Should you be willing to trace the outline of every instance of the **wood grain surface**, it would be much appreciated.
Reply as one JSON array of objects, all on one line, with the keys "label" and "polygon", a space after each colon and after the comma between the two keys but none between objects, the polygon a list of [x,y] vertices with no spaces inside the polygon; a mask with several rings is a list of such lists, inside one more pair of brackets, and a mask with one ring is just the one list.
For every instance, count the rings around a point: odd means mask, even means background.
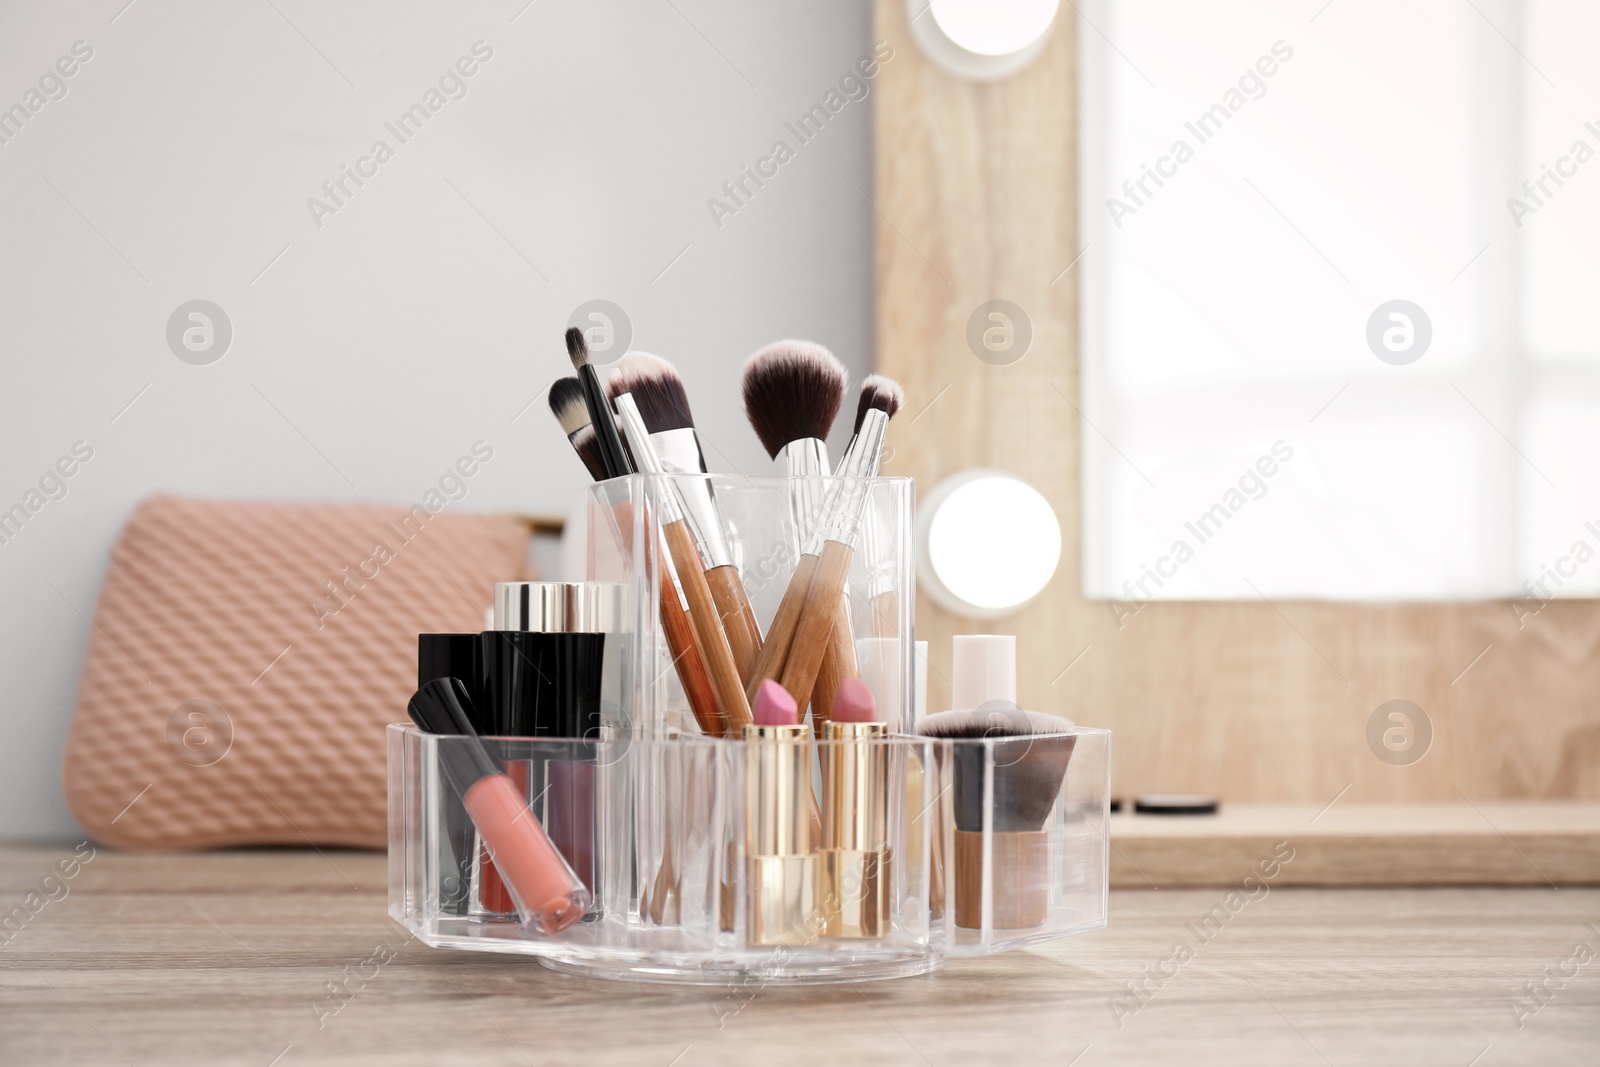
[{"label": "wood grain surface", "polygon": [[[1348,785],[1353,801],[1600,797],[1600,608],[1593,602],[1525,604],[1152,603],[1130,616],[1081,596],[1079,437],[1087,432],[1079,411],[1076,16],[1066,4],[1043,55],[1016,76],[988,86],[958,81],[930,65],[910,38],[904,0],[874,0],[873,36],[895,49],[873,84],[877,369],[903,382],[907,404],[891,424],[885,473],[914,476],[921,491],[968,467],[995,467],[1014,473],[1045,494],[1062,523],[1061,567],[1043,597],[1017,616],[986,624],[956,618],[923,597],[916,606],[917,637],[930,640],[930,711],[946,706],[952,634],[1009,631],[1019,636],[1019,699],[1027,706],[1115,730],[1114,777],[1119,793],[1205,791],[1230,799],[1325,804]],[[969,316],[990,299],[1009,299],[1027,311],[1035,333],[1026,357],[1007,367],[976,359],[965,338]],[[1367,742],[1368,720],[1380,705],[1395,698],[1416,702],[1431,723],[1432,743],[1422,760],[1400,767],[1377,758]]]},{"label": "wood grain surface", "polygon": [[[384,859],[378,855],[292,850],[167,857],[99,853],[68,883],[69,895],[46,905],[0,947],[0,1062],[8,1067],[161,1065],[165,1067],[297,1067],[301,1065],[663,1067],[847,1064],[968,1067],[981,1064],[1435,1064],[1451,1067],[1600,1062],[1600,959],[1584,965],[1517,1027],[1524,984],[1565,966],[1578,942],[1600,947],[1599,890],[1313,890],[1270,887],[1202,941],[1194,925],[1227,901],[1221,889],[1113,892],[1108,930],[992,958],[952,962],[941,972],[917,978],[812,989],[671,987],[600,982],[557,975],[523,958],[431,950],[409,940],[384,914]],[[17,907],[72,845],[0,848],[0,902]],[[343,982],[351,991],[334,1000],[327,987]],[[1171,963],[1181,941],[1191,958]]]},{"label": "wood grain surface", "polygon": [[1423,885],[1600,886],[1600,804],[1577,802],[1487,802],[1480,804],[1359,804],[1342,800],[1334,805],[1225,805],[1216,817],[1170,817],[1124,814],[1111,816],[1111,886],[1137,888],[1237,885],[1256,859],[1286,841],[1297,851],[1294,862],[1284,866],[1275,884],[1305,886]]}]

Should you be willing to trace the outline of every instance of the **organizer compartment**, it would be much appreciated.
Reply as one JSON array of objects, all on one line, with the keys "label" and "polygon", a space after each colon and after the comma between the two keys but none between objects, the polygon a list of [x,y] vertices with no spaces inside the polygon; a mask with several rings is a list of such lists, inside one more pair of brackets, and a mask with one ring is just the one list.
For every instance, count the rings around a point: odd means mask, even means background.
[{"label": "organizer compartment", "polygon": [[[711,492],[723,520],[722,530],[763,633],[769,627],[802,552],[794,516],[798,489],[788,478],[747,478],[718,475],[635,475],[593,484],[588,495],[586,560],[588,580],[627,583],[633,590],[625,647],[627,683],[615,706],[608,707],[608,721],[639,738],[699,734],[657,617],[666,556],[654,517],[675,482],[682,493]],[[912,729],[914,575],[912,565],[912,480],[905,478],[867,478],[867,505],[846,586],[848,614],[862,676],[876,696],[881,717],[900,732]],[[811,480],[810,499],[825,498],[846,481],[829,477]]]},{"label": "organizer compartment", "polygon": [[[752,865],[745,801],[751,753],[745,742],[699,739],[575,742],[493,739],[489,742],[528,796],[532,811],[589,887],[596,901],[583,921],[552,937],[533,934],[483,894],[494,877],[474,835],[454,836],[466,815],[442,771],[440,752],[467,739],[425,734],[410,725],[389,726],[391,824],[390,915],[429,946],[532,955],[551,966],[604,976],[713,983],[744,979],[822,981],[893,976],[923,972],[939,964],[928,916],[932,822],[908,807],[907,780],[931,760],[931,743],[918,738],[894,738],[872,743],[884,771],[883,925],[878,937],[831,936],[829,918],[854,899],[855,885],[841,879],[845,900],[831,903],[813,880],[812,909],[796,916],[803,935],[785,944],[757,944],[751,916]],[[580,765],[591,769],[594,791],[586,794],[552,788],[552,769]],[[839,745],[808,743],[806,757],[813,769]],[[820,839],[808,853],[811,878],[817,878]],[[585,848],[593,863],[573,862]],[[572,832],[574,827],[592,828],[588,836]]]},{"label": "organizer compartment", "polygon": [[[389,727],[389,909],[394,919],[431,947],[526,954],[553,968],[604,977],[714,984],[845,981],[923,973],[956,956],[981,955],[1103,926],[1106,920],[1109,732],[1079,728],[1038,742],[1072,747],[1055,795],[1032,798],[1038,825],[1017,826],[1012,765],[1031,750],[1016,740],[936,740],[914,736],[910,479],[869,479],[868,507],[844,594],[859,665],[891,736],[845,752],[851,742],[806,740],[804,763],[822,821],[829,816],[825,767],[863,761],[881,769],[882,849],[830,849],[820,821],[804,855],[756,860],[746,794],[757,759],[744,739],[708,737],[698,727],[664,638],[659,612],[666,555],[655,516],[673,481],[714,493],[732,554],[764,633],[800,558],[795,489],[789,479],[636,475],[593,485],[588,504],[588,578],[626,584],[622,625],[606,639],[601,739],[593,741],[485,739],[595,898],[586,919],[551,937],[530,933],[511,914],[463,807],[441,772],[440,754],[466,739],[424,734],[408,724]],[[784,917],[789,934],[754,919],[762,911]],[[840,482],[830,477],[807,490],[824,495]]]}]

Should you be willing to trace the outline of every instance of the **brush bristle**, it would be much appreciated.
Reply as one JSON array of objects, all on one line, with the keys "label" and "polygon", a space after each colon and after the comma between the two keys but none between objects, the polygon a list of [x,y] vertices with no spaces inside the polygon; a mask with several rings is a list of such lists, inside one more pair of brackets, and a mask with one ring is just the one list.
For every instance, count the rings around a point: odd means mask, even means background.
[{"label": "brush bristle", "polygon": [[557,379],[549,389],[549,405],[563,431],[569,438],[580,429],[591,424],[591,419],[585,399],[582,383],[577,377],[570,376]]},{"label": "brush bristle", "polygon": [[568,353],[575,369],[580,369],[589,363],[589,355],[586,340],[582,331],[576,327],[569,327],[565,333],[565,341]]},{"label": "brush bristle", "polygon": [[592,424],[587,422],[571,435],[570,440],[573,447],[595,481],[605,481],[608,477],[601,452],[599,441]]},{"label": "brush bristle", "polygon": [[622,357],[611,371],[607,387],[608,395],[632,394],[648,432],[653,434],[665,431],[693,427],[694,423],[683,381],[676,368],[665,359],[645,352],[633,351]]},{"label": "brush bristle", "polygon": [[[919,735],[959,742],[952,747],[955,767],[954,804],[957,828],[966,832],[983,829],[984,768],[992,762],[993,830],[1000,832],[1034,832],[1042,829],[1057,801],[1077,736],[1067,733],[1073,724],[1065,718],[1027,711],[997,701],[970,711],[949,711],[930,715],[917,726]],[[969,743],[986,739],[990,744]]]},{"label": "brush bristle", "polygon": [[916,729],[924,736],[946,739],[1016,738],[1066,733],[1074,725],[1071,721],[1058,716],[1023,710],[1012,705],[997,701],[987,703],[974,710],[946,711],[926,716]]},{"label": "brush bristle", "polygon": [[874,409],[884,411],[891,420],[896,415],[904,400],[904,391],[898,382],[884,375],[875,374],[863,379],[853,433],[859,433],[867,412]]},{"label": "brush bristle", "polygon": [[742,394],[747,415],[759,439],[773,459],[790,442],[809,438],[826,439],[841,406],[848,386],[848,373],[842,363],[824,346],[807,341],[785,340],[765,346],[748,360],[742,372]]}]

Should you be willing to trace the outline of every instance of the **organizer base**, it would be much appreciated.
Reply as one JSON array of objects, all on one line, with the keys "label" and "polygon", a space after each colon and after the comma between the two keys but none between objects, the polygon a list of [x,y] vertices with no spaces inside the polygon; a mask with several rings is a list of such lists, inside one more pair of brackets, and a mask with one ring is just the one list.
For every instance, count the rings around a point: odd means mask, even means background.
[{"label": "organizer base", "polygon": [[774,969],[757,965],[741,966],[726,961],[694,966],[677,966],[654,963],[629,963],[621,961],[594,961],[565,958],[537,957],[540,965],[556,972],[589,978],[682,985],[719,986],[738,984],[746,988],[752,985],[821,985],[911,977],[941,969],[946,960],[938,957],[923,956],[904,960],[842,962],[831,964],[803,964],[791,969]]}]

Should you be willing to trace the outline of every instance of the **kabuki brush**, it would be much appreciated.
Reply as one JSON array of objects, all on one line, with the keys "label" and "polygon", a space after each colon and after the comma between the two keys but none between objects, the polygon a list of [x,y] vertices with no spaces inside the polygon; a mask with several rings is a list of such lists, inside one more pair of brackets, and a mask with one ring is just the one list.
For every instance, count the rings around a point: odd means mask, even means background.
[{"label": "kabuki brush", "polygon": [[[1041,926],[1047,917],[1050,878],[1047,822],[1059,796],[1076,739],[1069,720],[991,702],[972,710],[953,710],[930,715],[918,726],[918,733],[929,738],[953,741],[954,862],[957,927],[984,929],[983,891],[986,872],[989,876],[993,928],[1020,929]],[[992,796],[990,826],[984,827],[985,792]],[[986,829],[993,867],[985,869]]]}]

